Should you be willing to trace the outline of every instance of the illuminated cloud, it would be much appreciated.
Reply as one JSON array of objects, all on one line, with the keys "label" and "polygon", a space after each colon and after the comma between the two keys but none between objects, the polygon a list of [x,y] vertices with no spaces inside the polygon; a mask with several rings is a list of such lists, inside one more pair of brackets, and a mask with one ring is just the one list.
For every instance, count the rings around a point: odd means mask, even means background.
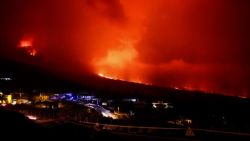
[{"label": "illuminated cloud", "polygon": [[[38,0],[34,1],[30,0],[15,0],[9,1],[5,0],[0,2],[1,31],[0,35],[1,46],[7,46],[0,49],[1,52],[13,50],[12,43],[17,43],[23,35],[30,33],[34,34],[36,38],[36,47],[43,58],[42,62],[36,64],[52,70],[67,72],[69,74],[83,74],[86,70],[90,73],[100,73],[109,77],[115,77],[123,80],[143,82],[163,86],[167,86],[220,92],[232,95],[249,95],[250,87],[249,70],[250,72],[249,54],[250,17],[248,13],[250,13],[249,1],[245,0],[240,1],[232,0],[176,0],[172,1],[166,0],[159,0],[155,1],[147,0],[76,0],[72,1],[62,0],[56,0],[50,1]],[[129,44],[120,43],[125,40],[129,40]],[[78,79],[76,76],[71,79]]]}]

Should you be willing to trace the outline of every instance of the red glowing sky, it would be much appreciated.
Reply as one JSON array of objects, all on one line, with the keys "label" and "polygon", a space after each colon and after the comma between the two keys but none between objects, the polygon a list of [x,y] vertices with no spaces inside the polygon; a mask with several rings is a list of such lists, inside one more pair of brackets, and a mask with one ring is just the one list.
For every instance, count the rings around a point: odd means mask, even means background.
[{"label": "red glowing sky", "polygon": [[250,51],[249,47],[250,31],[250,2],[246,0],[161,0],[73,0],[21,0],[1,0],[0,5],[1,31],[0,35],[1,51],[5,54],[11,54],[22,38],[27,36],[36,42],[32,44],[44,62],[36,64],[49,69],[71,73],[82,73],[86,71],[119,79],[163,86],[168,86],[199,90],[220,92],[231,95],[246,96],[250,96],[250,70],[249,55]]}]

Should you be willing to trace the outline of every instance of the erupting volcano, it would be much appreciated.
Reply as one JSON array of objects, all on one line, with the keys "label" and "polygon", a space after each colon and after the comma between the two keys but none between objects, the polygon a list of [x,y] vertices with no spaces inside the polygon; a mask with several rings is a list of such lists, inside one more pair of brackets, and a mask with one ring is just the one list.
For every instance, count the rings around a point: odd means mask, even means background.
[{"label": "erupting volcano", "polygon": [[37,50],[34,48],[33,43],[33,39],[31,38],[24,38],[22,39],[21,39],[19,44],[18,47],[24,49],[26,53],[30,55],[31,56],[36,56],[37,54]]},{"label": "erupting volcano", "polygon": [[[74,74],[92,73],[110,79],[134,82],[179,89],[197,90],[222,93],[228,95],[241,96],[245,96],[249,97],[250,89],[250,66],[249,59],[250,14],[250,2],[246,0],[237,1],[231,0],[176,0],[172,1],[166,0],[159,0],[155,1],[145,0],[58,0],[48,1],[38,0],[34,1],[28,0],[10,0],[12,1],[4,0],[0,2],[1,33],[0,34],[1,51],[7,57],[16,58],[11,55],[17,48],[25,50],[29,56],[36,56],[39,52],[40,59],[35,65],[69,77],[73,80],[81,81],[80,77],[70,76]],[[34,35],[35,38],[22,38],[28,34]]]}]

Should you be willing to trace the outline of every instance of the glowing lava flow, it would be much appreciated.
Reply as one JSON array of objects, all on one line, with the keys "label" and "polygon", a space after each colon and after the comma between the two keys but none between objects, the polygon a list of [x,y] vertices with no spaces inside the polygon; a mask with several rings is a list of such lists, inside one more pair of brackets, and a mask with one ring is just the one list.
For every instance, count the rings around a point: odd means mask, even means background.
[{"label": "glowing lava flow", "polygon": [[28,39],[24,39],[20,40],[18,47],[21,48],[25,49],[26,52],[31,56],[36,56],[37,55],[37,51],[33,46],[33,39],[31,38],[26,38]]},{"label": "glowing lava flow", "polygon": [[37,52],[36,49],[32,49],[27,52],[32,56],[36,56]]},{"label": "glowing lava flow", "polygon": [[149,85],[153,85],[149,83],[145,83],[140,81],[133,80],[135,81],[132,80],[130,81],[122,79],[121,79],[114,77],[103,75],[105,74],[98,73],[98,77],[99,76],[103,78],[114,80],[124,81],[136,83],[140,84]]},{"label": "glowing lava flow", "polygon": [[114,80],[120,80],[118,79],[113,77],[102,75],[104,74],[99,73],[98,75],[101,77]]}]

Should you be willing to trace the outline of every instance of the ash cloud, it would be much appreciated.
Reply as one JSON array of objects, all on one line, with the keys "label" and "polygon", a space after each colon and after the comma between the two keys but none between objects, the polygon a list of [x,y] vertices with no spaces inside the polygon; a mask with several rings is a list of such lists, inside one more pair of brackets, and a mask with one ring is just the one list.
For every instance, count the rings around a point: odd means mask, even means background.
[{"label": "ash cloud", "polygon": [[92,7],[95,11],[109,19],[116,22],[125,22],[126,18],[125,12],[123,6],[120,1],[121,0],[85,0],[88,6],[90,6],[91,9]]},{"label": "ash cloud", "polygon": [[[123,70],[117,70],[118,77],[130,80],[135,78],[144,82],[151,83],[162,86],[167,86],[188,87],[194,89],[209,91],[214,91],[234,95],[240,95],[249,96],[250,90],[250,77],[248,72],[250,71],[249,55],[250,21],[250,2],[247,0],[202,0],[176,0],[172,1],[160,0],[155,1],[147,0],[35,0],[0,0],[0,42],[1,46],[0,51],[7,57],[15,57],[14,52],[19,41],[23,36],[30,35],[34,38],[34,45],[42,59],[37,65],[58,72],[63,72],[69,74],[80,74],[86,71],[90,73],[96,73],[97,68],[94,64],[98,64],[97,60],[105,60],[105,56],[109,56],[110,52],[117,52],[121,53],[129,48],[125,46],[121,49],[119,48],[121,40],[127,39],[136,41],[130,48],[137,54],[127,62]],[[111,74],[110,68],[105,68]],[[78,79],[76,76],[71,79]],[[124,55],[114,55],[116,57]]]},{"label": "ash cloud", "polygon": [[38,50],[38,54],[43,57],[43,62],[36,65],[43,65],[43,67],[57,69],[64,71],[74,71],[74,68],[79,68],[79,72],[84,70],[93,71],[89,62],[95,54],[101,54],[98,52],[103,52],[108,51],[102,46],[107,46],[113,42],[105,44],[109,40],[114,38],[110,36],[106,37],[107,34],[112,34],[113,37],[117,33],[116,28],[125,22],[126,17],[122,6],[119,0],[76,0],[72,1],[68,0],[38,0],[34,1],[30,0],[11,0],[13,1],[4,0],[0,2],[1,34],[1,45],[2,43],[1,51],[5,53],[7,57],[15,51],[17,44],[22,37],[28,35],[32,35],[31,38],[34,38],[34,45]]}]

